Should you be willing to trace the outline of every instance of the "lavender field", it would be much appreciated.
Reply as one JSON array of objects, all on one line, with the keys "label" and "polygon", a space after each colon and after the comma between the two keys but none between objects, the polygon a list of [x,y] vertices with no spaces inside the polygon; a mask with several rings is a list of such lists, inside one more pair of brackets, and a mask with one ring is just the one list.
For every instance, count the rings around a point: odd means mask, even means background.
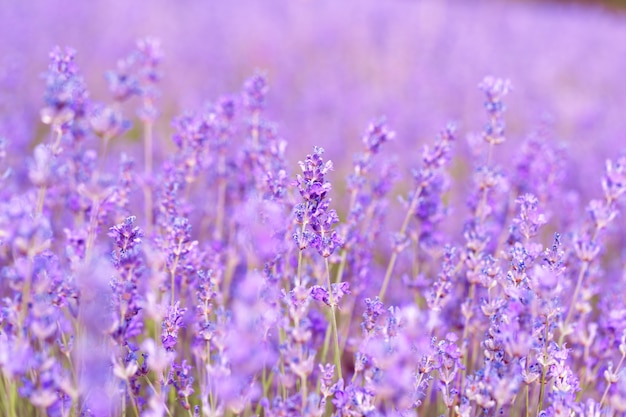
[{"label": "lavender field", "polygon": [[0,6],[0,382],[0,417],[382,416],[626,416],[626,40],[626,11],[545,2],[396,0],[141,1],[5,0]]}]

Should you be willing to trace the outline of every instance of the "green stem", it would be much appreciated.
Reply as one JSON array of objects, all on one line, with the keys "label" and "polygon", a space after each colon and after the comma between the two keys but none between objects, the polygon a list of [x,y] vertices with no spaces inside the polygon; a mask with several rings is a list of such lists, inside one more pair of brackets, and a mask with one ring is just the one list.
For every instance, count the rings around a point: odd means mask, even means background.
[{"label": "green stem", "polygon": [[225,156],[221,150],[218,162],[218,196],[216,216],[216,221],[214,233],[214,239],[220,241],[223,236],[223,228],[225,213],[226,191],[226,181],[224,177],[225,167]]},{"label": "green stem", "polygon": [[342,379],[341,361],[338,337],[337,324],[335,309],[335,305],[334,298],[331,285],[330,272],[330,268],[328,258],[325,258],[326,274],[327,278],[327,282],[329,294],[329,300],[331,307],[331,322],[332,328],[334,335],[334,360],[337,373],[339,379]]},{"label": "green stem", "polygon": [[527,383],[526,388],[525,402],[526,406],[525,417],[530,417],[530,403],[529,399],[530,395],[530,388],[528,384]]},{"label": "green stem", "polygon": [[331,327],[327,327],[324,339],[324,341],[320,357],[320,363],[324,364],[325,362],[326,364],[326,359],[330,344],[330,340],[332,333],[332,325]]},{"label": "green stem", "polygon": [[[542,364],[542,373],[540,383],[540,391],[538,403],[537,416],[543,408],[543,402],[545,389],[545,385],[546,381],[545,380],[547,372],[547,366]],[[549,322],[546,317],[546,321],[544,335],[544,353],[543,351],[544,359],[544,363],[548,356],[547,347],[548,349],[548,334]]]},{"label": "green stem", "polygon": [[577,299],[582,286],[582,282],[585,275],[589,266],[589,262],[585,261],[582,266],[579,272],[576,285],[572,299],[569,306],[568,313],[562,327],[561,333],[559,339],[559,345],[563,345],[564,340],[567,334],[569,334],[567,327],[572,316],[575,305]]},{"label": "green stem", "polygon": [[307,401],[308,393],[307,379],[306,376],[302,375],[301,378],[301,384],[302,404],[302,410],[305,410]]},{"label": "green stem", "polygon": [[[471,317],[472,311],[475,296],[476,284],[471,282],[468,297],[470,301],[470,310],[465,318],[464,328],[463,335],[461,340],[464,345],[469,346],[469,343],[466,344],[466,340],[469,334],[469,322]],[[459,384],[459,393],[463,393],[465,378],[467,374],[468,360],[469,351],[464,348],[463,363],[463,369],[461,373]]]},{"label": "green stem", "polygon": [[170,271],[171,279],[171,306],[173,307],[175,303],[175,274],[178,264],[182,247],[183,240],[179,239],[178,245],[176,253],[176,257],[174,261],[174,263]]},{"label": "green stem", "polygon": [[[419,184],[414,193],[399,233],[400,236],[405,236],[408,225],[416,210],[419,197],[423,189],[423,184]],[[389,282],[391,276],[393,272],[397,258],[399,254],[398,250],[394,249],[387,267],[384,280],[379,295],[379,299],[383,302]]]},{"label": "green stem", "polygon": [[[148,120],[144,121],[144,173],[147,181],[151,178],[153,169],[152,167],[153,163],[153,122]],[[154,220],[153,217],[152,206],[153,200],[151,184],[146,184],[144,187],[144,198],[145,196],[144,207],[147,227],[146,225],[147,234],[151,233]]]},{"label": "green stem", "polygon": [[[604,391],[600,401],[599,406],[598,408],[601,409],[606,398],[608,394],[608,392],[612,384],[612,382],[611,381],[607,381],[607,385]],[[615,374],[618,374],[626,356],[624,355],[623,354],[619,362],[615,371]]]}]

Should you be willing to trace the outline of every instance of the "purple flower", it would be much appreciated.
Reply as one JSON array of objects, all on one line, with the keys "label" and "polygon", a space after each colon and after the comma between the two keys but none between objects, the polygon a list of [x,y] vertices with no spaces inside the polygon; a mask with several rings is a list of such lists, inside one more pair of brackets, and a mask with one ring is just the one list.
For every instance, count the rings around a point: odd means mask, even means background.
[{"label": "purple flower", "polygon": [[108,236],[114,239],[115,244],[120,250],[123,253],[127,251],[132,251],[136,245],[140,243],[144,235],[142,230],[137,226],[133,226],[136,220],[136,216],[130,216],[126,218],[124,222],[114,226],[109,229]]},{"label": "purple flower", "polygon": [[327,290],[322,287],[318,285],[311,287],[310,293],[311,297],[312,298],[317,301],[323,302],[328,305],[330,305],[329,302],[329,294]]},{"label": "purple flower", "polygon": [[69,126],[74,119],[84,116],[88,95],[85,84],[75,61],[76,51],[70,48],[63,50],[57,45],[50,54],[50,61],[48,70],[44,75],[46,82],[46,91],[44,97],[46,106],[41,112],[42,121],[47,124],[53,124],[59,128],[63,126]]},{"label": "purple flower", "polygon": [[249,112],[253,113],[262,111],[265,107],[266,98],[269,88],[265,74],[257,73],[255,75],[247,80],[244,85],[243,98],[243,104]]},{"label": "purple flower", "polygon": [[168,351],[174,351],[178,340],[178,336],[182,326],[183,326],[183,316],[188,309],[179,307],[179,302],[178,302],[168,308],[167,315],[162,324],[161,340],[164,348]]},{"label": "purple flower", "polygon": [[178,395],[181,404],[185,410],[190,410],[189,398],[194,392],[193,385],[194,379],[191,374],[192,368],[185,359],[179,364],[174,362],[171,369],[169,379],[174,386]]}]

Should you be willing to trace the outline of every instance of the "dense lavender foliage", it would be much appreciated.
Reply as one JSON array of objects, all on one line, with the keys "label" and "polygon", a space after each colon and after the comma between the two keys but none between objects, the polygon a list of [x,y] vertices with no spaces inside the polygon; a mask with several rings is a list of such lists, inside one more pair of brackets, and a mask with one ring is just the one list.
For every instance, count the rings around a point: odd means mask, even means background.
[{"label": "dense lavender foliage", "polygon": [[[245,51],[235,40],[229,53],[215,45],[216,90],[225,92],[237,78],[239,87],[205,102],[189,92],[199,73],[172,60],[166,41],[146,36],[119,49],[102,48],[104,58],[115,51],[100,82],[92,82],[88,46],[51,47],[35,87],[19,88],[28,78],[25,63],[6,55],[0,99],[0,415],[5,416],[475,416],[626,416],[626,224],[622,213],[626,196],[626,153],[623,79],[616,76],[626,63],[624,20],[578,9],[476,2],[475,8],[435,3],[343,6],[320,3],[318,11],[371,22],[375,57],[359,57],[365,69],[354,72],[339,65],[318,74],[319,91],[296,93],[299,80],[274,68],[306,63],[273,61],[274,29],[312,22],[304,17],[309,3],[278,9],[279,1],[247,6],[273,17],[264,23],[267,54],[252,57],[266,71],[250,69],[247,77],[228,69],[227,56]],[[437,13],[458,17],[475,13],[485,21],[477,36],[502,35],[492,46],[515,39],[515,25],[535,18],[540,34],[525,32],[533,41],[547,35],[540,28],[550,22],[563,30],[536,48],[562,46],[584,16],[588,21],[585,47],[559,51],[549,70],[533,64],[525,74],[497,58],[493,74],[475,46],[465,68],[447,66],[466,53],[464,39],[452,26],[409,29],[411,21],[432,22]],[[598,39],[616,46],[609,70],[590,59],[578,61],[569,80],[557,75],[570,56],[580,56]],[[375,55],[430,29],[424,56],[399,59]],[[429,93],[383,99],[404,85],[389,80],[415,68],[409,92],[425,85]],[[563,107],[553,104],[573,99],[562,83],[580,83],[583,71],[593,93]],[[36,2],[32,9],[10,6],[0,13],[37,15],[48,6]],[[95,3],[66,11],[86,15],[100,7]],[[167,13],[171,6],[155,1],[154,14]],[[366,32],[339,32],[338,43]],[[543,109],[554,113],[554,120],[533,117]],[[607,91],[597,83],[613,90],[599,104],[592,98]],[[180,59],[184,47],[172,45],[172,55]],[[217,13],[236,13],[228,6],[214,6]],[[202,10],[192,0],[184,14]],[[347,101],[351,108],[341,111],[333,102]],[[315,40],[331,48],[332,36]],[[544,89],[533,98],[532,84]],[[231,33],[218,25],[214,33]],[[36,105],[29,97],[37,89]]]}]

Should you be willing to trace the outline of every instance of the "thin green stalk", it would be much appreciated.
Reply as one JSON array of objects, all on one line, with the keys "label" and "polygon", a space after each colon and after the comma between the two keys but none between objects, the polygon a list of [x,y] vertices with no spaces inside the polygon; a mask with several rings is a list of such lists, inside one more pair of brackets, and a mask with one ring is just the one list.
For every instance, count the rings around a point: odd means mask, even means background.
[{"label": "thin green stalk", "polygon": [[91,259],[93,248],[95,244],[97,224],[97,220],[100,204],[98,200],[94,198],[93,202],[88,229],[88,235],[86,244],[85,255],[85,263],[88,263]]},{"label": "thin green stalk", "polygon": [[[279,361],[279,367],[280,373],[283,378],[285,374],[284,359],[282,353],[281,353]],[[286,339],[286,335],[285,330],[281,327],[279,330],[279,342],[282,346]],[[287,392],[284,383],[281,382],[277,385],[280,385],[282,397],[285,401],[287,397]]]},{"label": "thin green stalk", "polygon": [[326,359],[330,344],[330,340],[332,333],[332,327],[327,327],[324,339],[324,341],[320,357],[320,363],[324,364],[325,362],[326,364]]},{"label": "thin green stalk", "polygon": [[138,406],[135,399],[133,394],[131,390],[129,389],[128,388],[128,384],[127,382],[127,386],[129,397],[131,400],[132,406],[134,413],[135,417],[139,417],[139,413]]},{"label": "thin green stalk", "polygon": [[582,266],[579,272],[576,285],[568,311],[568,313],[562,327],[562,330],[559,339],[559,345],[562,346],[565,338],[567,334],[567,327],[572,316],[575,304],[582,286],[582,282],[585,275],[589,266],[589,262],[585,261]]},{"label": "thin green stalk", "polygon": [[[423,189],[423,185],[419,184],[414,193],[399,233],[400,237],[401,236],[405,235],[410,221],[413,216],[416,209],[419,197]],[[399,252],[395,249],[392,254],[386,270],[385,277],[379,295],[379,299],[383,302],[389,282],[391,276],[396,263]]]},{"label": "thin green stalk", "polygon": [[171,279],[171,306],[173,307],[175,303],[175,274],[178,264],[182,247],[183,240],[179,239],[178,245],[176,253],[176,257],[174,261],[173,265],[170,271]]},{"label": "thin green stalk", "polygon": [[0,376],[0,393],[2,396],[2,402],[4,405],[4,409],[7,416],[13,415],[10,411],[10,407],[9,398],[7,392],[7,385],[5,382],[5,378],[2,374],[2,376]]},{"label": "thin green stalk", "polygon": [[[461,341],[464,345],[469,333],[469,322],[471,315],[471,311],[473,307],[475,295],[476,284],[471,282],[468,297],[470,301],[470,313],[465,317],[465,321],[463,333]],[[464,351],[463,360],[463,370],[462,370],[459,382],[459,392],[463,393],[465,379],[467,374],[468,360],[469,351]],[[469,343],[466,345],[469,346]]]},{"label": "thin green stalk", "polygon": [[526,386],[526,389],[525,402],[526,406],[525,417],[530,417],[530,403],[529,399],[530,395],[530,387],[528,383]]},{"label": "thin green stalk", "polygon": [[225,156],[221,150],[220,155],[218,161],[218,196],[216,216],[214,235],[214,239],[218,241],[222,239],[223,235],[224,220],[225,214],[226,190],[226,182],[224,177],[225,167]]},{"label": "thin green stalk", "polygon": [[165,407],[164,408],[169,417],[173,417],[167,405],[163,399],[161,395],[161,385],[157,377],[157,380],[156,389],[148,377],[148,375],[145,375],[145,379],[149,386],[156,395],[158,395],[159,399],[161,402]]},{"label": "thin green stalk", "polygon": [[347,344],[348,338],[353,317],[354,309],[354,301],[353,301],[350,306],[348,310],[347,317],[344,313],[344,317],[346,317],[345,326],[345,331],[342,331],[342,340],[340,346],[340,352],[342,356],[344,351]]},{"label": "thin green stalk", "polygon": [[10,382],[12,381],[8,381],[9,389],[9,405],[10,417],[17,417],[16,409],[17,397],[17,384],[13,383]]},{"label": "thin green stalk", "polygon": [[45,200],[45,198],[47,191],[47,186],[40,186],[38,190],[37,202],[36,205],[35,218],[37,218],[42,214]]},{"label": "thin green stalk", "polygon": [[[543,408],[543,402],[545,389],[545,385],[546,381],[545,380],[547,372],[547,366],[542,364],[542,371],[540,383],[540,391],[537,409],[537,416]],[[547,350],[548,346],[548,333],[549,323],[548,319],[546,319],[544,339],[544,353],[543,351],[544,359],[544,363],[547,358],[548,354]]]},{"label": "thin green stalk", "polygon": [[302,402],[302,410],[305,410],[307,401],[308,393],[307,379],[306,376],[302,375],[301,378],[301,385],[300,390],[301,388]]},{"label": "thin green stalk", "polygon": [[342,379],[341,359],[340,354],[338,335],[337,327],[337,323],[335,309],[335,305],[334,298],[331,285],[330,272],[330,268],[328,258],[325,258],[326,274],[327,278],[327,282],[329,294],[329,300],[331,307],[331,322],[332,328],[334,335],[334,360],[337,373],[339,379]]},{"label": "thin green stalk", "polygon": [[[302,275],[303,257],[303,249],[300,249],[298,255],[298,264],[297,268],[296,285],[298,288],[301,284]],[[305,219],[302,224],[301,231],[301,237],[304,234],[308,221]]]},{"label": "thin green stalk", "polygon": [[[608,394],[608,392],[613,382],[607,381],[607,385],[604,391],[599,404],[599,409],[601,409],[606,398]],[[626,356],[626,355],[623,354],[618,364],[614,373],[617,375],[619,372]]]},{"label": "thin green stalk", "polygon": [[[47,191],[47,184],[39,187],[36,206],[35,213],[35,218],[40,217],[43,212],[44,203]],[[54,127],[53,129],[54,135],[54,139],[50,151],[53,157],[55,156],[58,150],[60,143],[62,135],[62,130],[58,127]],[[46,167],[46,171],[47,169],[50,167]]]},{"label": "thin green stalk", "polygon": [[[273,378],[274,378],[274,373],[270,373],[269,378],[267,376],[267,372],[265,367],[264,366],[262,373],[262,382],[263,396],[264,398],[268,398],[269,388],[271,386]],[[256,406],[255,413],[256,415],[260,416],[262,408],[261,402],[259,401]]]},{"label": "thin green stalk", "polygon": [[[144,120],[144,174],[147,180],[151,179],[153,168],[153,122],[149,120]],[[144,187],[144,206],[146,221],[146,229],[148,234],[152,232],[153,218],[153,214],[152,210],[153,202],[152,189],[150,184],[146,184]]]}]

